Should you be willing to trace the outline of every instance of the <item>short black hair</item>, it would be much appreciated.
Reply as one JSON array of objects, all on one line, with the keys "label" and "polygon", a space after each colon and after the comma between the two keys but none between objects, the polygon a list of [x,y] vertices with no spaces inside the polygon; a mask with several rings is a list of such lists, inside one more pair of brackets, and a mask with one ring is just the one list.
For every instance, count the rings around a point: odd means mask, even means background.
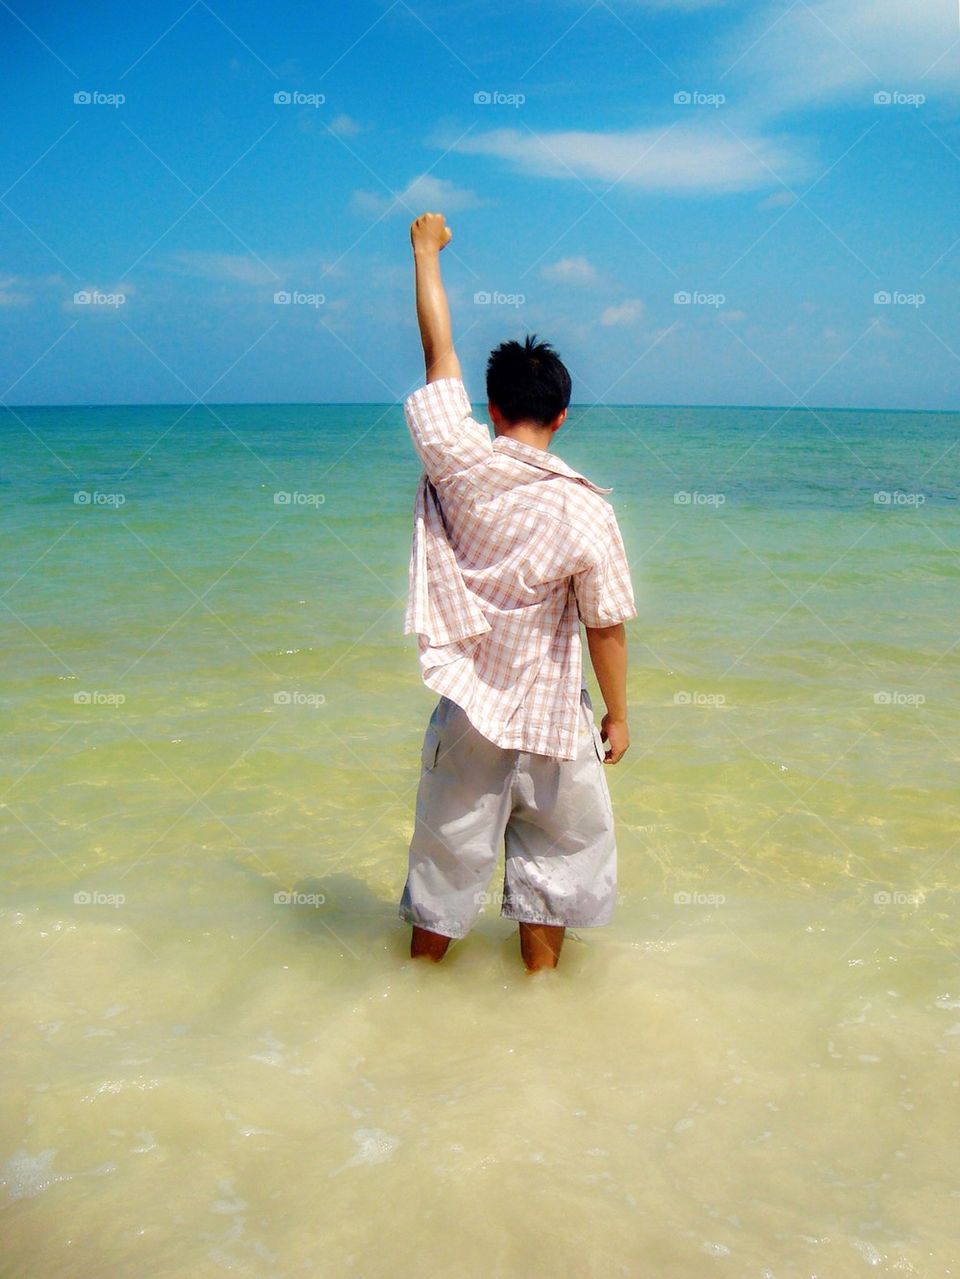
[{"label": "short black hair", "polygon": [[572,386],[569,372],[551,345],[545,342],[538,342],[536,335],[528,335],[523,345],[514,340],[504,342],[491,353],[487,364],[486,383],[488,401],[497,407],[508,424],[529,421],[545,427],[569,406]]}]

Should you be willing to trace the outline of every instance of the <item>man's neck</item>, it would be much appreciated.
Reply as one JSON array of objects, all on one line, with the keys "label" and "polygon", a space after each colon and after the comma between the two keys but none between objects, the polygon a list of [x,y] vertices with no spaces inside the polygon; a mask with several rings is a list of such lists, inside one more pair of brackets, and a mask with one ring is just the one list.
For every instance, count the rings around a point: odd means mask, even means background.
[{"label": "man's neck", "polygon": [[517,424],[497,432],[498,438],[512,439],[524,444],[548,452],[554,433],[548,429],[524,424]]}]

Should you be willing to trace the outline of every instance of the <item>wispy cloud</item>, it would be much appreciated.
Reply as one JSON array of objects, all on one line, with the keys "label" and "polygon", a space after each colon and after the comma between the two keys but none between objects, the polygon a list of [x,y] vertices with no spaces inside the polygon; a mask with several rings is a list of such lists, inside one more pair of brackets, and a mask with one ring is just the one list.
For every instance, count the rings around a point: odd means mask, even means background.
[{"label": "wispy cloud", "polygon": [[636,323],[642,316],[645,310],[645,305],[640,299],[629,299],[619,304],[606,308],[601,315],[601,324],[608,327],[625,327]]},{"label": "wispy cloud", "polygon": [[589,260],[582,256],[562,258],[542,268],[541,275],[546,281],[582,286],[593,286],[600,282],[600,274]]},{"label": "wispy cloud", "polygon": [[811,0],[801,0],[785,10],[782,5],[764,7],[749,19],[721,48],[722,85],[735,82],[746,86],[757,109],[773,111],[859,98],[868,107],[876,90],[956,94],[960,88],[960,33],[956,0]]},{"label": "wispy cloud", "polygon": [[334,118],[328,126],[331,131],[338,136],[343,137],[355,136],[362,131],[362,126],[350,116],[342,112]]},{"label": "wispy cloud", "polygon": [[30,296],[17,290],[13,286],[17,285],[20,277],[14,276],[8,277],[0,277],[0,307],[11,307],[29,304],[31,300]]},{"label": "wispy cloud", "polygon": [[282,277],[251,255],[193,250],[179,250],[169,256],[172,267],[182,273],[217,281],[232,282],[259,286],[276,283]]},{"label": "wispy cloud", "polygon": [[366,190],[354,191],[353,202],[360,211],[377,215],[388,212],[407,214],[414,216],[425,210],[440,210],[447,213],[475,207],[483,202],[473,191],[455,186],[453,182],[428,175],[422,175],[411,180],[403,190],[394,196]]},{"label": "wispy cloud", "polygon": [[764,211],[782,207],[786,207],[796,202],[798,196],[792,191],[783,190],[774,193],[762,200],[757,205],[758,209]]},{"label": "wispy cloud", "polygon": [[724,194],[770,186],[775,173],[784,181],[798,180],[808,169],[808,164],[798,145],[788,139],[764,137],[740,124],[735,133],[713,121],[623,132],[566,131],[537,133],[506,128],[464,138],[455,147],[465,153],[494,156],[529,174],[558,179],[597,179],[651,192],[686,194]]}]

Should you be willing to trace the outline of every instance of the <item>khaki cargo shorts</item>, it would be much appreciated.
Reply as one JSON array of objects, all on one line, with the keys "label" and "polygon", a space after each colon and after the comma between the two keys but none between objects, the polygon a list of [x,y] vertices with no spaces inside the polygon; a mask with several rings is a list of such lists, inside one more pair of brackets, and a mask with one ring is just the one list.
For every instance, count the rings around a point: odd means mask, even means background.
[{"label": "khaki cargo shorts", "polygon": [[399,908],[400,918],[443,936],[462,938],[471,930],[483,905],[497,899],[487,891],[504,845],[505,869],[500,915],[516,921],[575,927],[601,926],[611,921],[616,895],[616,851],[612,807],[602,759],[606,750],[594,721],[589,693],[581,690],[579,752],[572,762],[496,746],[476,730],[461,707],[442,696],[430,719],[423,742],[414,834],[410,844],[408,873]]}]

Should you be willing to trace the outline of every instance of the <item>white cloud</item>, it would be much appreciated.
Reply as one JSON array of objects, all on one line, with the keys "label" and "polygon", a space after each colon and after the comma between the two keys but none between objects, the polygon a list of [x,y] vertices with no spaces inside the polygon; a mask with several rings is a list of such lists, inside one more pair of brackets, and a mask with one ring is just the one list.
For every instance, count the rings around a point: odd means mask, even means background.
[{"label": "white cloud", "polygon": [[873,107],[873,92],[882,90],[929,94],[944,90],[955,93],[960,79],[960,47],[957,43],[958,17],[955,0],[912,0],[804,0],[785,9],[780,4],[760,10],[727,45],[723,53],[724,74],[749,85],[755,106],[772,111],[842,99],[858,101],[865,107]]},{"label": "white cloud", "polygon": [[618,133],[571,131],[538,134],[507,128],[467,137],[456,144],[457,151],[488,155],[508,161],[520,171],[539,176],[570,179],[599,179],[654,192],[669,192],[682,194],[731,193],[770,185],[772,170],[786,180],[800,178],[807,170],[807,163],[790,141],[761,137],[741,124],[737,136],[721,124],[696,122]]},{"label": "white cloud", "polygon": [[334,118],[327,127],[338,136],[345,137],[354,136],[362,131],[362,126],[345,113],[341,113]]},{"label": "white cloud", "polygon": [[764,211],[776,208],[789,206],[796,202],[798,197],[791,191],[784,190],[773,193],[758,203],[756,207],[760,210]]},{"label": "white cloud", "polygon": [[0,307],[11,307],[29,304],[31,300],[29,296],[12,288],[20,280],[16,275],[7,277],[0,277]]},{"label": "white cloud", "polygon": [[403,190],[394,197],[385,194],[363,190],[354,191],[354,202],[357,208],[365,212],[379,214],[386,212],[407,214],[412,218],[425,211],[439,211],[446,214],[477,206],[482,202],[473,191],[457,187],[453,182],[428,175],[422,175],[411,180]]},{"label": "white cloud", "polygon": [[199,250],[178,250],[171,255],[171,262],[180,272],[212,280],[257,285],[275,284],[283,278],[251,254],[232,254]]},{"label": "white cloud", "polygon": [[554,263],[544,266],[541,271],[542,277],[551,282],[588,286],[598,283],[600,278],[596,269],[584,256],[563,258]]},{"label": "white cloud", "polygon": [[601,316],[601,323],[605,326],[625,327],[636,322],[642,315],[645,309],[644,303],[638,299],[629,299],[618,305],[606,308]]}]

